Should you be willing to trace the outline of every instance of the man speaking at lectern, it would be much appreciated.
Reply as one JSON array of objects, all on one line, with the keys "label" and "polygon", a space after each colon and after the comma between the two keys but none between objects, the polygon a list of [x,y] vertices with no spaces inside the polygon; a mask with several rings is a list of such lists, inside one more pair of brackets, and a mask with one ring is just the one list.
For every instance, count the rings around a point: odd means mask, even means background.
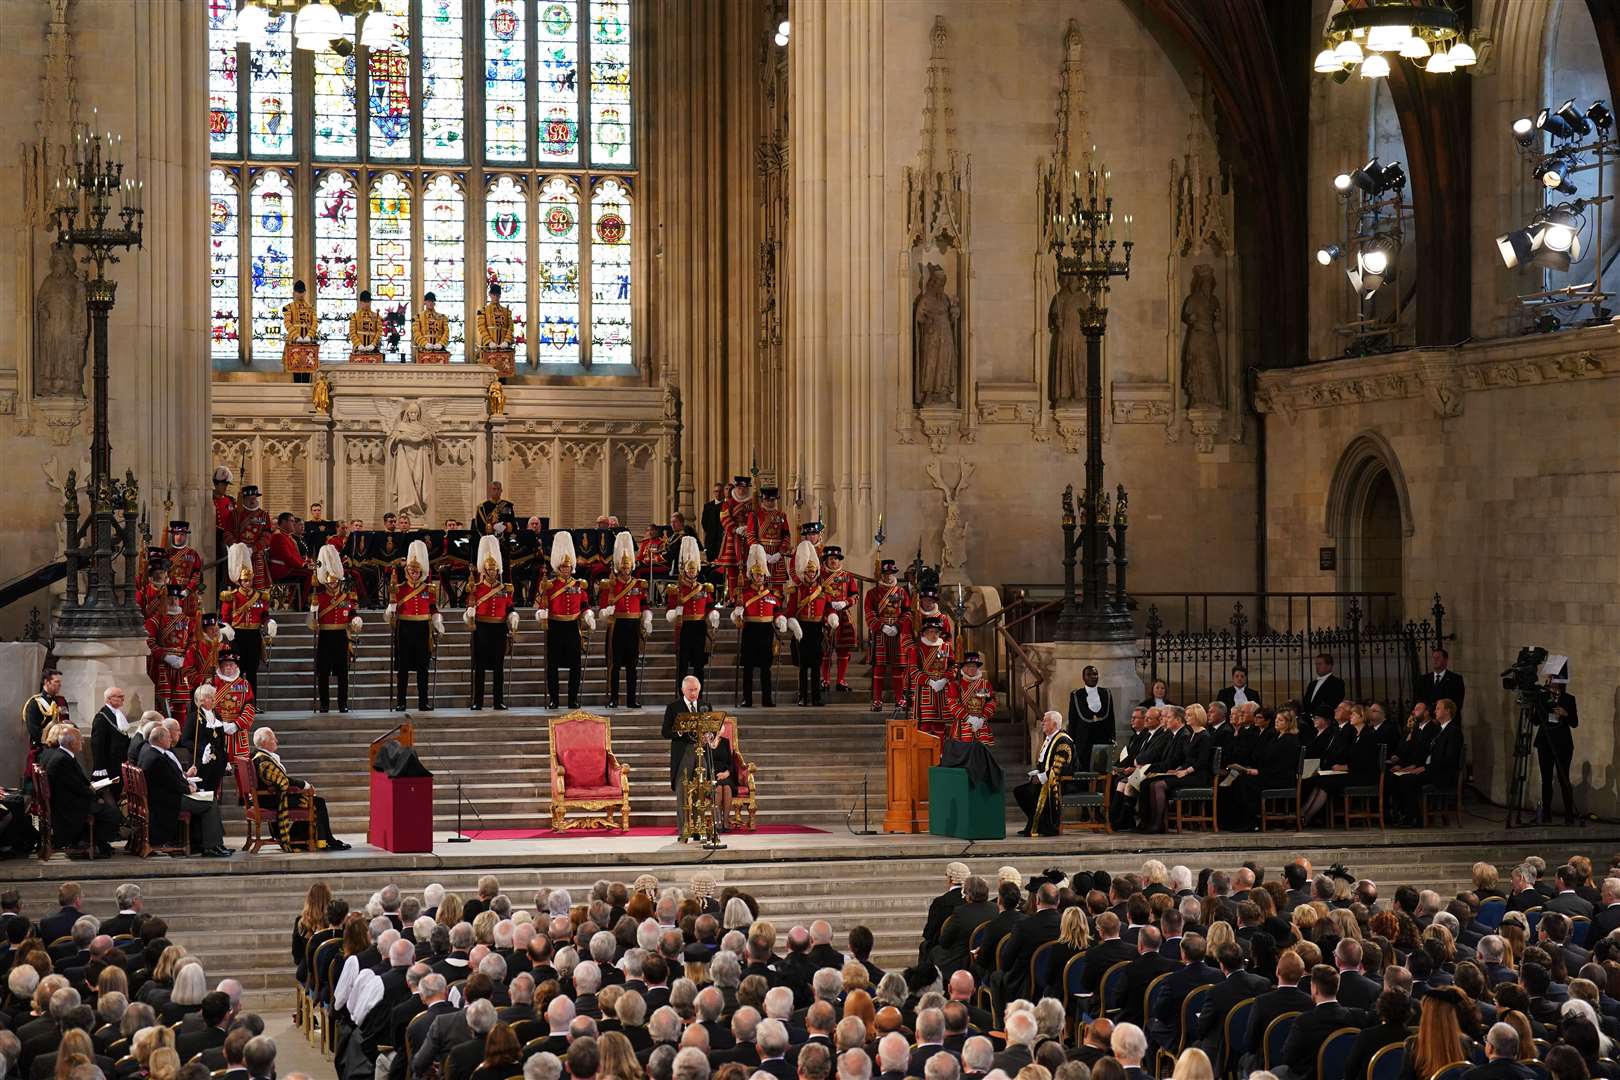
[{"label": "man speaking at lectern", "polygon": [[667,706],[662,726],[662,737],[670,741],[670,785],[675,794],[678,822],[677,836],[685,834],[683,787],[687,776],[693,768],[696,737],[679,733],[675,727],[684,714],[696,715],[708,711],[708,704],[701,700],[701,683],[697,677],[689,675],[681,681],[681,697]]}]

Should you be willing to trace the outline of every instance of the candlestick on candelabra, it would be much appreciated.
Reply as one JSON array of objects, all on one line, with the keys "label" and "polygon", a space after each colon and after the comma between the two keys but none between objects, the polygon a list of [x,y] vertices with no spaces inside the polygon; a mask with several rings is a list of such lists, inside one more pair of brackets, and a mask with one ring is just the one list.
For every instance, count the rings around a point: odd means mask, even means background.
[{"label": "candlestick on candelabra", "polygon": [[[1056,629],[1058,641],[1115,641],[1129,639],[1134,633],[1124,586],[1123,528],[1117,533],[1119,586],[1111,591],[1108,580],[1111,521],[1102,450],[1102,405],[1101,346],[1107,327],[1107,300],[1113,277],[1129,278],[1134,245],[1132,217],[1122,215],[1123,240],[1117,236],[1113,199],[1108,192],[1112,173],[1096,161],[1094,148],[1084,171],[1074,170],[1068,178],[1052,173],[1042,176],[1041,195],[1048,247],[1054,257],[1060,286],[1065,279],[1076,280],[1085,299],[1080,315],[1080,327],[1086,338],[1086,441],[1085,486],[1077,518],[1068,492],[1064,501],[1066,596]],[[1080,596],[1076,597],[1074,568],[1076,547],[1080,553],[1082,577]]]},{"label": "candlestick on candelabra", "polygon": [[[108,319],[115,302],[116,283],[107,277],[107,267],[120,261],[119,251],[141,247],[144,227],[143,181],[126,174],[120,154],[123,136],[96,129],[94,110],[91,124],[76,129],[73,159],[53,183],[56,245],[85,251],[78,261],[94,270],[86,280],[87,307],[91,322],[93,370],[91,472],[86,490],[92,504],[87,545],[76,528],[77,498],[67,508],[70,525],[67,541],[69,597],[58,614],[57,638],[103,638],[142,634],[142,619],[134,601],[134,566],[139,546],[136,536],[139,491],[132,471],[121,481],[112,475],[108,414]],[[126,564],[121,586],[114,567],[120,553]],[[87,576],[82,592],[74,587],[81,569]]]}]

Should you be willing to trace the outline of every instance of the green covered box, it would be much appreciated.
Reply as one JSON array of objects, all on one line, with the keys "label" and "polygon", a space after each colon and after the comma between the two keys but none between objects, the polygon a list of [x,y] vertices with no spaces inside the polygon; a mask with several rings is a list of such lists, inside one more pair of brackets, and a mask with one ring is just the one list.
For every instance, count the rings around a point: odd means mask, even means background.
[{"label": "green covered box", "polygon": [[971,840],[1000,839],[1005,838],[1005,800],[1002,791],[992,791],[983,786],[972,787],[967,769],[934,766],[929,769],[929,833]]}]

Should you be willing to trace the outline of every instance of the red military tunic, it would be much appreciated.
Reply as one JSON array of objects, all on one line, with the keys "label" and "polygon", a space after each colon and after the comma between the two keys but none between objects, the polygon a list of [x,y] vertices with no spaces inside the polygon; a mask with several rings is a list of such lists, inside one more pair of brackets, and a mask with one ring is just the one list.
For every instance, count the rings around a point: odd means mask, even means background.
[{"label": "red military tunic", "polygon": [[199,628],[193,637],[182,668],[187,695],[208,680],[217,669],[222,642],[218,635],[210,636]]},{"label": "red military tunic", "polygon": [[756,585],[750,580],[743,587],[739,600],[746,622],[773,622],[777,616],[783,614],[784,604],[783,599],[774,586],[768,582],[762,585]]},{"label": "red military tunic", "polygon": [[[851,607],[858,606],[861,600],[859,581],[854,575],[843,569],[836,571],[824,571],[822,579],[823,588],[830,607],[839,613],[840,625],[834,633],[830,644],[841,654],[846,654],[853,650],[856,641],[855,621]],[[839,603],[846,604],[844,608],[835,607]]]},{"label": "red military tunic", "polygon": [[548,612],[548,620],[563,621],[577,621],[588,604],[590,591],[584,579],[552,575],[545,579],[537,592],[536,608]]},{"label": "red military tunic", "polygon": [[[995,707],[994,690],[988,679],[981,675],[973,680],[958,674],[947,687],[946,715],[951,722],[950,737],[955,740],[994,743],[994,737],[988,722],[993,718]],[[967,720],[973,716],[981,717],[987,722],[974,733]]]},{"label": "red military tunic", "polygon": [[[743,539],[744,551],[753,544],[759,544],[767,555],[767,576],[770,581],[780,587],[786,584],[791,557],[794,551],[792,534],[786,514],[779,509],[767,509],[759,508],[747,516],[748,535]],[[774,563],[769,560],[776,556]]]},{"label": "red military tunic", "polygon": [[623,617],[639,618],[647,606],[649,598],[648,582],[639,578],[623,578],[615,576],[597,583],[597,605],[602,608],[611,607],[615,610],[609,619]]},{"label": "red military tunic", "polygon": [[[719,515],[723,535],[720,550],[715,562],[717,567],[724,571],[729,593],[736,594],[744,578],[743,572],[749,542],[746,538],[747,520],[755,505],[752,498],[747,501],[739,501],[732,495],[732,489],[728,488],[722,501]],[[738,532],[739,528],[745,531],[741,536]]]},{"label": "red military tunic", "polygon": [[394,586],[392,597],[396,618],[401,621],[429,621],[438,611],[436,603],[436,589],[432,580],[425,576],[415,586],[404,580]]},{"label": "red military tunic", "polygon": [[[865,620],[877,663],[900,661],[900,645],[908,630],[911,599],[903,586],[898,583],[891,586],[878,583],[867,590],[864,603]],[[897,636],[882,634],[884,625],[893,625],[901,631]]]},{"label": "red military tunic", "polygon": [[216,673],[209,681],[216,691],[215,713],[224,723],[236,723],[238,730],[225,736],[227,756],[230,761],[246,761],[252,756],[251,730],[255,716],[254,694],[248,680],[240,674],[233,680],[228,680]]},{"label": "red military tunic", "polygon": [[233,514],[226,538],[231,543],[241,542],[248,545],[252,551],[253,583],[256,588],[265,589],[271,585],[267,556],[273,532],[268,514],[263,508],[249,509],[239,506]]},{"label": "red military tunic", "polygon": [[[146,623],[149,651],[149,674],[154,684],[157,698],[184,706],[189,690],[185,681],[186,658],[192,646],[193,622],[191,615],[185,611],[172,615],[165,611],[148,618]],[[178,669],[167,662],[171,656],[182,661]]]},{"label": "red military tunic", "polygon": [[229,531],[232,517],[237,507],[236,501],[232,496],[226,495],[213,497],[213,504],[215,512],[216,529],[221,532]]},{"label": "red military tunic", "polygon": [[341,629],[347,631],[350,621],[356,615],[354,594],[344,586],[317,586],[311,602],[316,611],[316,620],[319,630],[326,631]]},{"label": "red military tunic", "polygon": [[665,591],[666,611],[679,611],[680,620],[699,620],[705,618],[713,606],[714,588],[712,584],[684,577]]},{"label": "red military tunic", "polygon": [[202,583],[203,571],[202,559],[196,550],[184,545],[179,547],[170,547],[167,552],[169,571],[168,583],[185,586],[188,596],[195,595]]},{"label": "red military tunic", "polygon": [[[945,736],[947,725],[946,703],[952,678],[953,662],[950,645],[943,640],[937,645],[930,645],[920,640],[916,644],[916,664],[908,674],[907,685],[910,696],[913,720],[920,729],[941,737]],[[941,683],[937,689],[933,686],[934,682]]]},{"label": "red military tunic", "polygon": [[667,552],[663,538],[657,536],[640,541],[636,554],[637,572],[649,576],[663,573],[668,567]]},{"label": "red military tunic", "polygon": [[822,623],[831,611],[830,602],[823,583],[819,581],[807,585],[801,581],[795,581],[788,588],[785,601],[786,614],[802,623]]},{"label": "red military tunic", "polygon": [[138,586],[136,592],[136,603],[144,618],[149,621],[164,616],[167,599],[167,584],[156,585],[148,581]]},{"label": "red military tunic", "polygon": [[505,623],[514,605],[510,586],[503,582],[491,584],[480,581],[471,586],[468,604],[474,609],[475,621],[483,623]]},{"label": "red military tunic", "polygon": [[902,651],[906,655],[908,666],[914,667],[918,662],[917,658],[921,648],[921,625],[924,619],[937,618],[942,622],[941,639],[947,645],[950,655],[955,658],[957,645],[956,625],[953,617],[936,605],[933,611],[924,611],[919,604],[908,619],[902,626]]},{"label": "red military tunic", "polygon": [[251,587],[246,589],[239,588],[226,590],[221,596],[219,616],[222,624],[231,626],[233,630],[261,630],[270,615],[269,593]]}]

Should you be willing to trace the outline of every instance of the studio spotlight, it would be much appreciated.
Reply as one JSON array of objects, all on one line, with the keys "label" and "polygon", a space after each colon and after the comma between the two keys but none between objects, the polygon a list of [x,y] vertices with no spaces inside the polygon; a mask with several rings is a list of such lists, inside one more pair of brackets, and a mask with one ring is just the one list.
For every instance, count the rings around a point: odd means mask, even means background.
[{"label": "studio spotlight", "polygon": [[1529,229],[1518,229],[1498,237],[1496,241],[1501,256],[1507,268],[1512,269],[1528,264],[1536,253],[1536,238]]},{"label": "studio spotlight", "polygon": [[1369,195],[1377,195],[1378,187],[1378,176],[1380,171],[1377,158],[1373,157],[1362,167],[1353,171],[1350,175],[1351,182]]},{"label": "studio spotlight", "polygon": [[1543,245],[1548,249],[1557,252],[1569,253],[1574,257],[1579,258],[1579,239],[1578,232],[1580,220],[1576,214],[1566,209],[1556,208],[1547,210],[1540,218],[1543,225],[1541,237]]},{"label": "studio spotlight", "polygon": [[1512,123],[1512,132],[1517,142],[1522,146],[1527,146],[1532,142],[1536,129],[1534,121],[1528,117],[1520,117]]},{"label": "studio spotlight", "polygon": [[1536,332],[1543,333],[1551,333],[1560,329],[1562,324],[1556,316],[1550,312],[1544,312],[1536,318],[1533,327]]},{"label": "studio spotlight", "polygon": [[1542,108],[1535,118],[1535,124],[1537,128],[1545,131],[1555,138],[1564,139],[1570,138],[1573,134],[1573,130],[1565,119],[1548,108]]},{"label": "studio spotlight", "polygon": [[1321,266],[1328,266],[1343,255],[1343,248],[1337,244],[1330,244],[1318,249],[1316,253],[1316,259]]},{"label": "studio spotlight", "polygon": [[1375,237],[1361,248],[1358,254],[1358,258],[1363,268],[1368,274],[1382,277],[1388,273],[1399,251],[1399,242],[1393,235],[1382,234]]},{"label": "studio spotlight", "polygon": [[1603,101],[1596,101],[1587,109],[1586,118],[1601,132],[1607,132],[1613,124],[1613,116]]},{"label": "studio spotlight", "polygon": [[1560,106],[1556,114],[1563,119],[1576,134],[1583,137],[1590,133],[1591,126],[1587,119],[1575,106],[1574,99],[1570,99]]},{"label": "studio spotlight", "polygon": [[1348,194],[1354,184],[1351,173],[1340,173],[1334,177],[1333,184],[1336,190],[1342,194]]},{"label": "studio spotlight", "polygon": [[1378,178],[1378,187],[1380,193],[1388,191],[1397,191],[1403,187],[1406,181],[1406,177],[1403,166],[1398,162],[1393,162],[1384,167]]},{"label": "studio spotlight", "polygon": [[1574,183],[1564,174],[1560,162],[1550,161],[1537,167],[1534,174],[1547,190],[1565,194],[1574,194],[1577,189]]},{"label": "studio spotlight", "polygon": [[789,39],[788,35],[779,32],[774,35],[773,40],[776,45],[780,47],[784,47],[789,43]]}]

